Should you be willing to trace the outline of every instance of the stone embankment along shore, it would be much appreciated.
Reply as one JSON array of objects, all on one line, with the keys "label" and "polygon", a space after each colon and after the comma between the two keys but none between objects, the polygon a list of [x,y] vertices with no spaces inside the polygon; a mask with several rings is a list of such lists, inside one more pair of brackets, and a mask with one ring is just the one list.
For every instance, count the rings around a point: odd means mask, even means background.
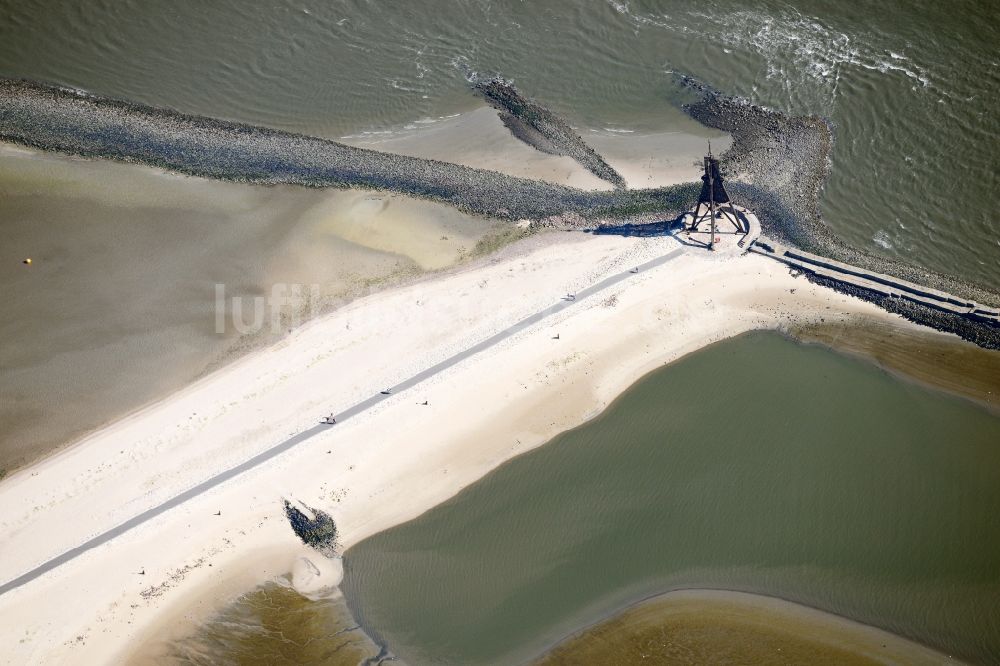
[{"label": "stone embankment along shore", "polygon": [[879,273],[866,270],[841,262],[800,250],[788,248],[762,236],[749,250],[755,253],[770,257],[806,272],[812,273],[824,278],[878,293],[887,297],[900,298],[960,316],[1000,326],[1000,311],[966,299],[959,298],[951,294]]}]

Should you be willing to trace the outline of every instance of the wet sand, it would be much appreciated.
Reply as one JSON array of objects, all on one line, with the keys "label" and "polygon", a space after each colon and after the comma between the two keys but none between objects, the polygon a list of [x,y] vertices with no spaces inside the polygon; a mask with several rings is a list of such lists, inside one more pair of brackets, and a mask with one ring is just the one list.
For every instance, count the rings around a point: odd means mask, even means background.
[{"label": "wet sand", "polygon": [[8,142],[74,155],[145,164],[185,174],[240,183],[301,185],[319,188],[360,188],[394,192],[449,204],[467,212],[514,221],[571,215],[594,220],[620,220],[642,214],[673,217],[688,209],[694,186],[679,186],[649,190],[583,190],[451,163],[365,149],[327,140],[207,117],[183,115],[171,110],[82,94],[62,88],[0,78],[0,135]]},{"label": "wet sand", "polygon": [[[925,649],[894,634],[794,603],[757,595],[697,590],[673,593],[641,603],[565,639],[541,663],[629,663],[630,656],[642,656],[647,663],[720,663],[853,663],[928,663]],[[275,585],[271,582],[237,598],[218,613],[210,604],[189,604],[182,615],[163,624],[176,629],[167,639],[159,632],[140,648],[141,654],[174,655],[197,648],[217,657],[232,653],[240,663],[255,663],[241,654],[244,645],[254,645],[264,654],[272,654],[277,647],[275,634],[263,623],[231,623],[233,618],[258,611],[260,596]],[[861,320],[881,333],[884,340],[896,340],[901,360],[912,360],[913,349],[903,343],[911,338],[931,337],[923,342],[961,350],[972,345],[932,331],[923,332],[909,326],[880,326],[877,321]],[[327,598],[308,605],[300,596],[289,592],[275,599],[277,604],[287,604],[292,613],[320,617],[330,612]],[[839,326],[842,339],[850,341],[852,332],[865,330],[860,321]],[[227,654],[221,642],[209,643],[215,636],[230,637],[238,646]],[[240,593],[240,587],[231,585],[226,597]],[[944,661],[945,655],[934,655],[929,663]],[[972,346],[980,355],[989,353]]]},{"label": "wet sand", "polygon": [[[606,298],[597,299],[427,382],[411,397],[401,395],[252,472],[246,479],[211,491],[104,547],[0,598],[0,615],[15,612],[32,637],[18,646],[18,653],[99,662],[110,661],[214,582],[238,569],[259,583],[288,568],[246,564],[245,555],[264,548],[291,549],[298,541],[284,517],[280,497],[293,497],[335,515],[344,548],[373,533],[409,519],[449,497],[507,459],[544,442],[601,410],[637,377],[707,343],[794,317],[810,320],[858,311],[880,316],[876,308],[818,287],[800,287],[776,262],[750,255],[732,261],[688,253],[665,266],[641,273]],[[3,579],[10,579],[64,549],[184,490],[203,478],[315,424],[320,415],[470,346],[591,283],[678,248],[674,239],[548,234],[446,274],[359,300],[297,330],[288,340],[245,358],[1,483],[7,537],[19,545],[4,562]],[[686,291],[694,284],[714,284],[713,307],[693,309]],[[64,598],[57,631],[50,599],[55,584]],[[84,639],[65,644],[69,632]]]},{"label": "wet sand", "polygon": [[[814,664],[818,666],[963,663],[954,658],[888,632],[829,613],[772,597],[727,590],[676,590],[634,604],[613,617],[571,635],[533,662],[538,666],[560,666],[566,664],[639,664],[673,665],[720,664]],[[192,617],[172,624],[172,628],[141,645],[124,661],[131,666],[159,664],[210,664],[222,661],[243,666],[281,662],[307,664],[354,665],[379,655],[381,648],[360,628],[340,594],[310,598],[297,592],[284,577],[253,588],[207,618]]]},{"label": "wet sand", "polygon": [[820,344],[839,352],[855,356],[877,365],[899,377],[970,399],[1000,414],[1000,352],[981,348],[954,335],[942,333],[923,327],[900,326],[884,321],[861,318],[849,323],[818,323],[792,328],[786,332],[800,342]]},{"label": "wet sand", "polygon": [[947,656],[883,631],[814,609],[770,597],[733,592],[708,590],[682,590],[658,596],[628,608],[618,615],[565,640],[536,662],[539,666],[560,666],[566,664],[655,664],[659,665],[704,664],[812,664],[816,665],[925,664],[958,663]]},{"label": "wet sand", "polygon": [[[233,295],[260,295],[271,282],[322,282],[329,286],[329,303],[432,270],[447,267],[504,238],[493,223],[421,201],[426,220],[414,223],[404,197],[355,192],[314,192],[291,187],[256,188],[166,174],[151,169],[36,154],[11,148],[2,158],[17,163],[12,181],[19,177],[23,206],[8,219],[23,220],[2,269],[11,273],[15,303],[26,311],[12,322],[45,322],[36,330],[0,329],[5,337],[21,343],[4,346],[5,354],[20,351],[28,361],[3,375],[22,391],[37,379],[36,393],[24,393],[23,404],[48,406],[37,414],[18,412],[2,415],[17,427],[76,427],[99,411],[101,405],[143,404],[200,374],[214,362],[218,363],[266,342],[235,338],[217,341],[212,330],[215,283],[235,284]],[[773,267],[763,266],[732,277],[735,283],[763,271],[776,286],[733,306],[739,320],[722,318],[703,322],[712,337],[724,337],[747,328],[772,326],[781,319],[769,306],[788,299],[787,312],[801,314],[799,299],[786,296],[789,280]],[[595,410],[590,381],[581,383],[585,406],[531,434],[535,445]],[[61,318],[57,326],[33,309],[71,291],[78,287],[79,311],[65,305],[47,310],[53,315],[79,314],[79,335]],[[851,299],[811,289],[807,320],[819,319],[820,304],[829,302],[878,315]],[[511,453],[503,447],[464,468],[467,483]],[[89,204],[93,223],[107,215],[113,223],[106,240],[93,240],[93,226],[78,221]],[[113,312],[120,331],[110,330],[107,343],[93,344],[95,327]],[[605,401],[635,373],[620,369],[601,389]],[[356,538],[375,528],[358,502],[353,518]],[[55,345],[44,336],[48,330],[66,347],[32,357],[33,345]],[[37,160],[54,173],[26,179],[30,170],[20,160]],[[691,350],[688,345],[658,351],[657,364]],[[240,498],[241,507],[250,500],[256,515],[270,515],[267,500]],[[433,505],[461,485],[451,480],[424,505]],[[181,587],[188,593],[207,580],[201,572]],[[380,518],[383,525],[402,519],[399,506]],[[556,253],[559,262],[580,259],[570,247]],[[561,267],[557,283],[582,280]],[[154,331],[178,331],[176,339],[156,340]],[[49,196],[61,207],[50,214],[41,205]],[[121,330],[135,337],[136,350],[121,342]],[[158,257],[157,248],[176,245],[168,260]],[[37,257],[30,270],[20,265],[21,255]],[[116,595],[112,607],[134,594],[132,590]],[[64,357],[65,368],[52,370],[47,364]],[[112,396],[101,392],[101,381],[119,391]],[[160,578],[170,579],[169,565],[157,567]],[[233,565],[235,554],[211,555]],[[81,366],[85,353],[98,354],[88,366]],[[215,215],[199,218],[191,212],[208,209]],[[164,478],[157,472],[148,481],[158,487]],[[52,198],[52,181],[66,192]],[[171,325],[172,306],[184,315]],[[180,206],[185,214],[174,217],[171,206]],[[205,356],[206,340],[218,344]],[[74,262],[86,254],[86,270]],[[267,482],[269,497],[280,491]],[[179,237],[163,239],[164,228]],[[127,183],[116,191],[108,182]],[[149,389],[151,378],[164,382]],[[687,305],[674,304],[686,316]],[[182,352],[194,358],[186,366]],[[157,195],[142,198],[147,189]],[[501,272],[489,279],[506,279]],[[436,237],[442,245],[427,242]]]},{"label": "wet sand", "polygon": [[333,666],[355,666],[378,656],[381,650],[362,630],[351,615],[342,596],[338,594],[310,598],[294,590],[287,575],[254,588],[203,621],[192,619],[176,623],[148,643],[138,646],[135,652],[123,660],[131,666],[151,666],[163,664],[237,664],[244,666],[282,663]]}]

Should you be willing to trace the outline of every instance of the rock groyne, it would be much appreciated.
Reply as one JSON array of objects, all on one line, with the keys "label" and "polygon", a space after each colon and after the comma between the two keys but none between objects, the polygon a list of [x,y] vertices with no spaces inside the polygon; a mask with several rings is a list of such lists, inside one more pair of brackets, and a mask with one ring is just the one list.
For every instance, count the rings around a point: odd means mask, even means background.
[{"label": "rock groyne", "polygon": [[596,176],[620,189],[626,189],[625,179],[595,151],[563,120],[536,101],[523,96],[511,82],[498,76],[488,79],[474,81],[473,86],[491,106],[498,110],[502,121],[515,137],[543,152],[571,157]]},{"label": "rock groyne", "polygon": [[302,504],[304,508],[312,514],[311,516],[301,510],[288,500],[283,498],[284,512],[292,529],[302,542],[329,558],[336,557],[339,549],[338,530],[335,522],[331,516],[325,512]]},{"label": "rock groyne", "polygon": [[379,189],[432,199],[472,213],[504,219],[623,219],[639,215],[676,216],[688,207],[694,196],[692,186],[639,190],[588,191],[435,160],[417,158],[352,147],[325,139],[88,95],[80,92],[32,82],[0,79],[0,139],[49,151],[149,165],[196,176],[257,184],[293,184],[316,187],[353,187]]},{"label": "rock groyne", "polygon": [[[507,220],[532,219],[551,226],[578,227],[672,220],[691,208],[700,188],[694,183],[656,189],[589,191],[443,162],[356,148],[325,139],[94,96],[73,90],[26,81],[0,79],[0,139],[49,151],[149,165],[196,176],[265,185],[286,183],[312,187],[352,187],[386,190],[443,202],[468,212]],[[792,117],[719,92],[689,77],[680,77],[681,86],[695,95],[685,110],[700,123],[732,134],[733,144],[723,159],[732,198],[756,213],[765,234],[777,240],[827,258],[945,292],[992,307],[1000,306],[1000,294],[957,278],[858,250],[840,241],[823,222],[818,202],[829,172],[833,130],[829,122],[819,117]],[[997,324],[903,300],[812,272],[815,279],[863,297],[940,330],[955,332],[983,346],[997,347]],[[541,118],[556,128],[562,122],[501,79],[491,79],[488,97],[543,136]],[[576,145],[566,131],[553,145]],[[592,157],[604,161],[569,130]]]}]

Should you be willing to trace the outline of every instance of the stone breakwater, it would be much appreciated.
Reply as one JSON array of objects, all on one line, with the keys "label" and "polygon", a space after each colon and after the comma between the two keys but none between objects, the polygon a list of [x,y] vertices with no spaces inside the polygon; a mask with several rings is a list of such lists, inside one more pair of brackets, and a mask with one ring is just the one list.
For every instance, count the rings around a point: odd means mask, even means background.
[{"label": "stone breakwater", "polygon": [[[731,133],[733,144],[723,157],[722,164],[730,179],[728,189],[733,198],[756,213],[767,236],[778,241],[869,272],[878,273],[994,307],[1000,306],[1000,294],[975,284],[902,262],[864,252],[841,241],[823,221],[819,208],[819,200],[831,166],[830,154],[834,138],[832,124],[820,117],[792,117],[719,92],[689,77],[680,77],[679,84],[696,95],[696,100],[685,105],[685,110],[702,124]],[[1000,325],[995,320],[946,310],[820,273],[805,267],[808,280],[869,301],[920,324],[945,332],[953,333],[984,348],[1000,350]]]},{"label": "stone breakwater", "polygon": [[304,504],[302,506],[312,514],[312,518],[285,498],[283,502],[285,515],[292,529],[303,543],[315,549],[326,557],[335,557],[339,549],[338,530],[335,522],[331,516],[325,512],[308,506]]},{"label": "stone breakwater", "polygon": [[730,133],[733,137],[733,144],[723,157],[722,164],[730,179],[727,186],[735,201],[755,211],[767,236],[796,247],[868,270],[880,272],[993,306],[1000,306],[1000,294],[975,284],[852,247],[837,237],[823,221],[819,207],[819,200],[830,170],[834,130],[829,121],[815,116],[791,117],[777,111],[754,105],[744,99],[726,95],[690,77],[678,77],[680,86],[695,94],[697,100],[685,105],[687,113],[704,125]]},{"label": "stone breakwater", "polygon": [[953,333],[983,349],[1000,350],[1000,328],[995,325],[919,303],[896,295],[888,295],[880,291],[863,287],[807,271],[806,276],[809,281],[873,303],[889,312],[898,314],[913,322],[944,332]]},{"label": "stone breakwater", "polygon": [[257,184],[295,184],[314,187],[352,187],[387,190],[443,202],[471,213],[512,220],[526,218],[570,225],[643,217],[663,218],[676,216],[688,208],[697,194],[692,185],[642,190],[587,191],[434,160],[416,158],[352,147],[325,139],[92,96],[75,91],[27,81],[0,79],[0,139],[44,150],[144,164],[196,176]]},{"label": "stone breakwater", "polygon": [[510,82],[499,76],[489,79],[473,81],[473,87],[492,106],[498,110],[502,121],[515,137],[543,152],[571,157],[596,176],[620,189],[626,188],[625,179],[595,151],[562,119],[534,100],[524,97]]}]

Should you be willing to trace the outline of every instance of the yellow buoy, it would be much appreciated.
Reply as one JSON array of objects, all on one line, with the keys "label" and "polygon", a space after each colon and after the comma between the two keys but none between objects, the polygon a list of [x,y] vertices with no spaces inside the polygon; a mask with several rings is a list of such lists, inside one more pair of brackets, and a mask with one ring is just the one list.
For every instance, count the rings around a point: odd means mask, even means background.
[{"label": "yellow buoy", "polygon": [[23,263],[27,265],[31,265],[32,264],[32,260],[29,256],[29,258],[24,259]]}]

